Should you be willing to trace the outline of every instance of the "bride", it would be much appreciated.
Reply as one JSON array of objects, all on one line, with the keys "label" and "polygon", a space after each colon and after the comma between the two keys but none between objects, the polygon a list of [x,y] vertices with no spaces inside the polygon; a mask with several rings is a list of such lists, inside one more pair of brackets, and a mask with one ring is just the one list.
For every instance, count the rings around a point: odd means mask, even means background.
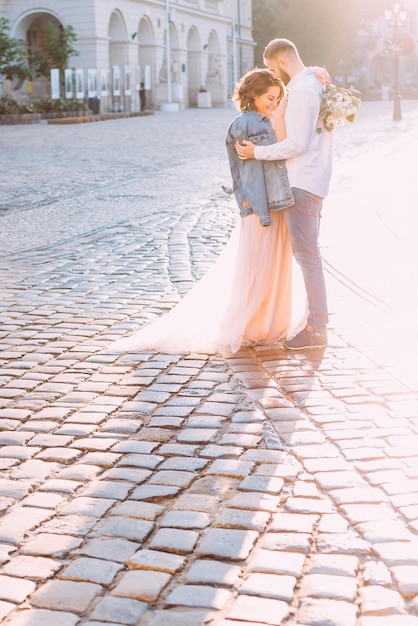
[{"label": "bride", "polygon": [[[202,278],[170,312],[154,320],[131,335],[112,344],[112,352],[156,351],[166,353],[200,352],[205,353],[235,353],[243,346],[252,346],[286,339],[292,324],[292,252],[283,210],[294,203],[284,161],[244,161],[239,158],[234,147],[236,142],[247,139],[259,145],[264,145],[285,139],[286,131],[283,117],[286,106],[286,95],[282,82],[267,69],[254,69],[245,74],[237,84],[232,98],[240,112],[228,129],[226,143],[235,197],[239,207],[241,219],[215,263]],[[300,328],[306,320],[300,319]]]}]

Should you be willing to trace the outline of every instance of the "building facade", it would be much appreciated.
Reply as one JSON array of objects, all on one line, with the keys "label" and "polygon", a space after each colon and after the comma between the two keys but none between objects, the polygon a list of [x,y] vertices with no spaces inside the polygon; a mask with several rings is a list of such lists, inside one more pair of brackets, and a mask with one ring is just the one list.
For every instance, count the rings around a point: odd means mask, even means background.
[{"label": "building facade", "polygon": [[[164,103],[177,103],[181,108],[198,106],[200,94],[206,93],[206,100],[213,106],[225,106],[238,78],[253,65],[254,43],[252,37],[252,0],[0,0],[0,17],[8,18],[11,28],[10,35],[18,39],[27,50],[36,51],[40,46],[45,25],[50,22],[61,28],[72,26],[77,36],[74,46],[80,55],[71,58],[61,90],[69,98],[88,98],[96,102],[101,112],[122,110],[134,112],[140,109],[139,89],[142,81],[145,88],[147,108],[158,108]],[[19,93],[26,97],[39,98],[49,94],[54,85],[41,78],[34,78],[31,84],[19,85]]]}]

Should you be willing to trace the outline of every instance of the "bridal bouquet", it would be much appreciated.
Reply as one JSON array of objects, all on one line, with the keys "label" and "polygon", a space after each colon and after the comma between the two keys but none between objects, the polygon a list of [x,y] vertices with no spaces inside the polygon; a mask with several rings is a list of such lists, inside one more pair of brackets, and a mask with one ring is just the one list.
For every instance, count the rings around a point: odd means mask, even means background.
[{"label": "bridal bouquet", "polygon": [[[326,84],[323,88],[322,100],[320,108],[319,119],[323,124],[326,131],[332,131],[336,126],[344,124],[345,122],[352,123],[356,120],[361,100],[356,94],[357,90],[351,90],[341,87],[337,87],[332,84]],[[317,132],[320,133],[323,129],[318,127]]]}]

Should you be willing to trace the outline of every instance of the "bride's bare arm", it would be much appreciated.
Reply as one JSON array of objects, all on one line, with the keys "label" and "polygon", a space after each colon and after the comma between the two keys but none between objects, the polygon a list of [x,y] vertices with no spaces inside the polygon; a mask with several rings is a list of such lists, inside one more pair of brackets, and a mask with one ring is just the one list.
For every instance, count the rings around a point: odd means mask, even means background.
[{"label": "bride's bare arm", "polygon": [[286,110],[288,97],[286,93],[281,99],[276,110],[274,112],[271,120],[275,130],[277,141],[283,141],[287,136],[284,115]]},{"label": "bride's bare arm", "polygon": [[327,84],[331,84],[332,82],[331,76],[326,68],[317,66],[314,66],[311,68],[316,77],[323,85]]}]

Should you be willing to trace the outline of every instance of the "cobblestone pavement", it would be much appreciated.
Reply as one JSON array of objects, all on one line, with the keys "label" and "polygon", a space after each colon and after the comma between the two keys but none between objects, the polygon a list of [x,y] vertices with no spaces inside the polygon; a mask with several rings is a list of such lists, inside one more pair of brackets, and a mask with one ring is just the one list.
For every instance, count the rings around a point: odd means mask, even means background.
[{"label": "cobblestone pavement", "polygon": [[[414,377],[406,375],[392,358],[381,332],[388,327],[388,306],[334,264],[339,252],[325,247],[332,318],[328,348],[292,354],[275,345],[243,350],[234,356],[139,354],[118,356],[107,351],[110,341],[171,307],[207,269],[227,239],[237,217],[233,201],[220,188],[230,183],[222,139],[233,110],[191,110],[186,112],[75,126],[3,127],[0,136],[3,178],[0,182],[0,321],[0,621],[9,626],[202,626],[418,626],[418,407]],[[362,117],[352,129],[339,128],[335,197],[345,196],[345,166],[374,148],[387,151],[417,130],[416,103],[404,103],[405,118],[401,125],[390,124],[390,103],[364,103]]]}]

